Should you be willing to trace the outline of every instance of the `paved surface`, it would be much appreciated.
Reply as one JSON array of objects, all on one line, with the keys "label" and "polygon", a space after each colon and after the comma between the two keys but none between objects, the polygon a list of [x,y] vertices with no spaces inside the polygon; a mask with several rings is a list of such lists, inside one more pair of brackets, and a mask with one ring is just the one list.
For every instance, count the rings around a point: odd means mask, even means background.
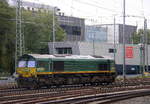
[{"label": "paved surface", "polygon": [[[140,74],[135,74],[133,75],[126,75],[127,78],[132,78],[140,76],[143,76]],[[122,75],[118,75],[117,78],[123,78],[123,76]]]},{"label": "paved surface", "polygon": [[121,101],[114,103],[109,103],[112,104],[150,104],[150,96],[146,96],[144,97],[139,97],[126,100]]}]

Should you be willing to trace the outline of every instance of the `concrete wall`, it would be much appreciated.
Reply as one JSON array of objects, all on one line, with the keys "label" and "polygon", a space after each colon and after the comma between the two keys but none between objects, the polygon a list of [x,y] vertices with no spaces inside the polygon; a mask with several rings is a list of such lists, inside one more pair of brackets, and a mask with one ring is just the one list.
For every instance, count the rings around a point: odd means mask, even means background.
[{"label": "concrete wall", "polygon": [[85,41],[88,42],[94,42],[92,41],[97,42],[107,42],[107,29],[102,27],[90,26],[85,26]]},{"label": "concrete wall", "polygon": [[[113,25],[108,25],[104,26],[107,28],[107,42],[110,43],[114,43],[114,25],[112,24]],[[119,25],[115,25],[115,43],[119,43]]]},{"label": "concrete wall", "polygon": [[[93,45],[93,43],[85,42],[79,42],[79,46],[80,54],[85,55],[89,55],[87,54],[93,55],[95,52],[95,55],[106,56],[108,56],[114,58],[114,53],[109,53],[109,49],[113,49],[114,47],[114,45],[113,44],[103,43],[96,43],[96,41]],[[131,65],[140,65],[140,47],[138,45],[126,44],[126,47],[133,47],[133,58],[126,58],[126,64]],[[123,45],[121,44],[116,44],[116,48],[117,52],[115,56],[117,57],[115,57],[116,59],[116,63],[119,64],[123,64]],[[150,53],[150,45],[149,47],[148,45],[149,49],[148,47],[149,50],[148,50]],[[150,59],[150,55],[149,54],[148,59]],[[150,60],[149,63],[150,65]],[[146,59],[145,60],[146,62]]]},{"label": "concrete wall", "polygon": [[[55,42],[55,46],[54,44],[55,50],[55,54],[57,54],[56,49],[57,48],[70,48],[71,46],[72,50],[72,54],[77,55],[79,55],[80,54],[78,44],[78,42]],[[53,54],[53,43],[51,42],[48,43],[49,50],[49,54]]]}]

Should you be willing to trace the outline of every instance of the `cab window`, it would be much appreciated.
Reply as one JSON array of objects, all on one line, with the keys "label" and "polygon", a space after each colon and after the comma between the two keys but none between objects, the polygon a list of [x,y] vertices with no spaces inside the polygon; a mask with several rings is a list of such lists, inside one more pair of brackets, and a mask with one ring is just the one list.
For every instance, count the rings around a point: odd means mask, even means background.
[{"label": "cab window", "polygon": [[28,67],[35,67],[35,61],[28,61]]},{"label": "cab window", "polygon": [[19,61],[18,66],[19,67],[26,67],[26,61]]}]

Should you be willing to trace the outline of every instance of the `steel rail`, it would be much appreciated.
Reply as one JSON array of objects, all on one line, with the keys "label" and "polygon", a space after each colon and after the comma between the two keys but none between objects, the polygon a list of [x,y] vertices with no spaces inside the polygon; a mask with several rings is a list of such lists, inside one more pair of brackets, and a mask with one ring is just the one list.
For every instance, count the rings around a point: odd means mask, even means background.
[{"label": "steel rail", "polygon": [[53,103],[58,104],[88,104],[92,103],[97,104],[103,104],[113,102],[122,100],[135,97],[145,96],[150,95],[150,89],[143,89],[139,90],[135,90],[125,91],[110,93],[102,94],[98,94],[86,96],[81,96],[69,98],[57,100],[42,102],[36,104],[55,104]]}]

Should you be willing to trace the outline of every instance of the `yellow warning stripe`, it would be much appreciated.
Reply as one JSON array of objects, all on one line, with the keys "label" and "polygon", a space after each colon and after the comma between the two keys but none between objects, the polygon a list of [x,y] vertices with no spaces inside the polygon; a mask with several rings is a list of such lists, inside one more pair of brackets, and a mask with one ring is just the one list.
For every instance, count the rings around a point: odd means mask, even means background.
[{"label": "yellow warning stripe", "polygon": [[112,73],[116,71],[79,71],[77,72],[35,72],[38,74],[76,74],[79,73],[77,74],[82,73],[80,74],[87,73]]}]

